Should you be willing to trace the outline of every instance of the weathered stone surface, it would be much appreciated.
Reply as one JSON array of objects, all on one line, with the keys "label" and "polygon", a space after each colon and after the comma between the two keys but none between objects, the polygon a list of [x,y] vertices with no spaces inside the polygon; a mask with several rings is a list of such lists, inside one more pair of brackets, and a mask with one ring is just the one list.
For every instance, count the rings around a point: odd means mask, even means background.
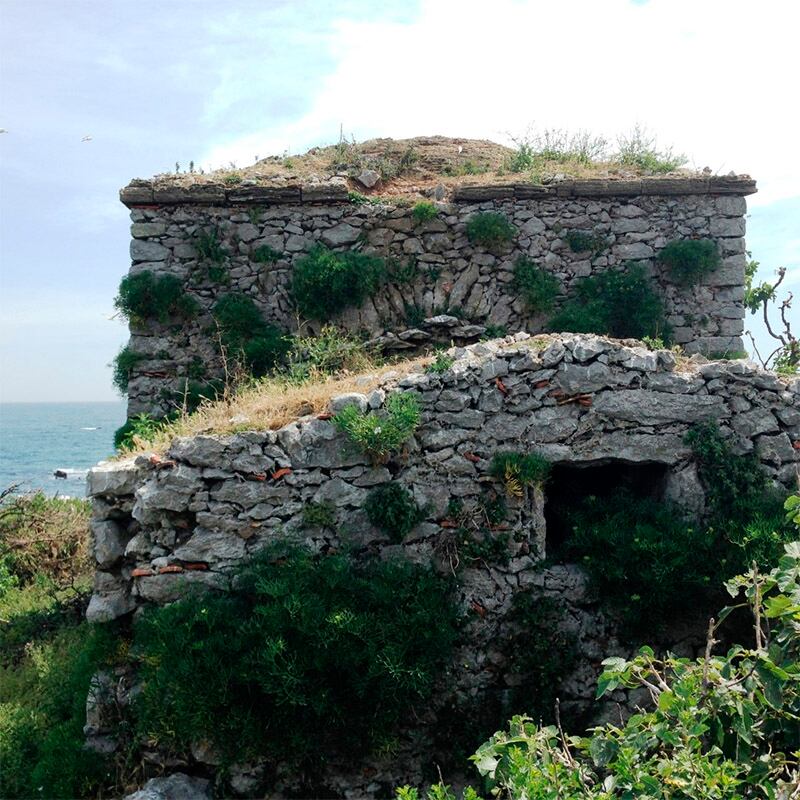
[{"label": "weathered stone surface", "polygon": [[149,779],[143,788],[133,793],[126,795],[122,800],[211,800],[211,794],[209,781],[205,779],[191,776],[179,772],[165,777],[160,777]]},{"label": "weathered stone surface", "polygon": [[236,562],[244,559],[245,549],[245,541],[233,534],[211,531],[198,527],[187,542],[174,551],[173,556],[176,560],[190,562],[204,562],[217,565],[221,562]]},{"label": "weathered stone surface", "polygon": [[[461,187],[456,193],[466,202],[442,206],[437,218],[418,225],[410,208],[383,202],[356,206],[346,202],[347,180],[340,176],[299,186],[268,186],[245,182],[236,187],[201,182],[193,186],[162,182],[131,185],[136,197],[148,195],[158,205],[133,211],[132,273],[146,269],[171,274],[183,280],[200,309],[197,317],[178,326],[149,326],[149,346],[129,386],[129,413],[165,414],[173,408],[170,397],[180,393],[197,357],[208,367],[208,377],[224,377],[207,327],[215,296],[197,279],[196,232],[200,229],[216,229],[226,253],[227,291],[243,293],[254,298],[269,322],[294,332],[300,322],[290,296],[294,264],[317,242],[339,250],[354,249],[372,252],[403,268],[403,283],[390,278],[359,308],[349,309],[332,322],[353,333],[366,332],[373,343],[387,352],[413,352],[426,347],[476,341],[490,325],[531,332],[541,331],[550,315],[530,310],[514,289],[513,264],[523,255],[555,276],[560,287],[555,309],[574,293],[578,279],[612,268],[624,268],[629,259],[645,261],[674,329],[674,340],[692,353],[742,349],[745,247],[743,237],[742,197],[728,192],[752,190],[752,183],[718,182],[715,178],[618,181],[563,181],[548,187],[522,186]],[[720,267],[704,276],[697,291],[675,286],[670,271],[655,258],[663,245],[678,238],[715,238],[723,257]],[[478,207],[466,201],[468,196],[487,198],[483,209],[504,213],[516,230],[514,240],[497,253],[475,246],[464,234],[465,224]],[[601,232],[609,246],[593,260],[571,252],[562,239],[563,229]],[[262,243],[270,246],[281,256],[275,264],[262,264],[253,257]],[[584,364],[596,359],[578,344],[572,360]],[[696,192],[707,195],[713,185],[723,194],[698,202]],[[410,326],[406,320],[411,307],[423,322]],[[640,356],[643,371],[650,370],[651,356]]]},{"label": "weathered stone surface", "polygon": [[323,231],[321,237],[323,242],[332,247],[340,246],[356,242],[360,234],[360,229],[347,223],[341,223]]},{"label": "weathered stone surface", "polygon": [[671,422],[691,423],[711,419],[719,419],[725,412],[721,397],[703,395],[673,396],[636,389],[628,390],[607,391],[598,395],[593,406],[594,412],[610,418],[626,420],[643,424],[661,424]]},{"label": "weathered stone surface", "polygon": [[87,495],[91,497],[106,495],[118,496],[132,494],[136,487],[141,470],[135,465],[133,459],[125,459],[117,462],[102,462],[95,467],[89,470],[87,477]]},{"label": "weathered stone surface", "polygon": [[92,521],[91,526],[93,554],[97,564],[102,570],[112,566],[124,556],[128,537],[127,533],[117,522],[107,520],[105,521]]}]

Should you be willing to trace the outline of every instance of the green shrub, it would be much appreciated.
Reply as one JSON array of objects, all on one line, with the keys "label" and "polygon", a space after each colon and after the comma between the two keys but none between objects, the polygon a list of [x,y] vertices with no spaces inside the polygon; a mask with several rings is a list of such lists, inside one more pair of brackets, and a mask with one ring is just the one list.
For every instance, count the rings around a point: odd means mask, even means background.
[{"label": "green shrub", "polygon": [[729,442],[724,439],[716,422],[696,423],[684,439],[691,448],[705,492],[708,512],[707,525],[728,543],[725,554],[728,568],[726,577],[735,572],[745,570],[755,561],[761,568],[777,559],[792,532],[783,517],[784,496],[770,487],[767,477],[756,455],[752,453],[739,455],[734,453]]},{"label": "green shrub", "polygon": [[508,335],[508,331],[507,326],[503,325],[489,324],[485,326],[484,334],[481,336],[481,340],[485,340],[504,337]]},{"label": "green shrub", "polygon": [[716,243],[709,239],[686,239],[669,242],[658,254],[658,261],[669,268],[672,276],[679,284],[692,284],[699,283],[704,276],[717,269],[720,263],[720,256]]},{"label": "green shrub", "polygon": [[114,305],[124,318],[134,324],[140,325],[149,320],[156,320],[164,324],[177,315],[188,319],[196,314],[198,307],[197,302],[186,293],[182,283],[177,277],[167,274],[156,276],[149,269],[122,277]]},{"label": "green shrub", "polygon": [[277,327],[266,322],[254,301],[245,294],[232,293],[221,297],[213,308],[213,315],[219,327],[221,343],[228,351],[228,355],[241,360],[246,369],[257,378],[266,374],[282,361],[289,349],[290,344],[284,332]]},{"label": "green shrub", "polygon": [[497,452],[490,461],[489,474],[494,478],[503,482],[507,493],[512,496],[522,496],[525,486],[541,486],[548,478],[551,466],[549,461],[536,453],[526,454],[511,451]]},{"label": "green shrub", "polygon": [[591,252],[593,258],[608,247],[608,241],[605,236],[592,232],[573,230],[569,230],[562,236],[573,253]]},{"label": "green shrub", "polygon": [[301,382],[320,377],[362,372],[376,365],[381,360],[359,339],[330,325],[322,328],[318,336],[296,337],[291,340],[291,347],[287,355],[287,377],[294,382]]},{"label": "green shrub", "polygon": [[620,613],[628,636],[635,637],[677,618],[708,601],[711,589],[719,586],[721,581],[720,562],[723,558],[717,537],[709,534],[674,506],[645,497],[637,497],[625,490],[620,490],[607,497],[590,497],[571,512],[569,520],[572,530],[565,545],[568,558],[582,565],[589,575],[600,597]]},{"label": "green shrub", "polygon": [[554,302],[560,288],[560,282],[552,275],[525,256],[521,256],[515,263],[513,275],[512,287],[521,297],[531,312],[543,312],[552,310]]},{"label": "green shrub", "polygon": [[367,516],[372,524],[390,537],[391,541],[399,544],[427,515],[426,509],[420,508],[409,491],[399,483],[391,482],[376,487],[369,492],[364,506]]},{"label": "green shrub", "polygon": [[86,750],[83,729],[86,719],[86,699],[92,674],[103,665],[111,653],[113,642],[106,632],[83,623],[63,628],[43,641],[29,643],[21,660],[14,664],[4,663],[0,671],[0,795],[6,798],[105,796],[114,783],[113,769],[107,758]]},{"label": "green shrub", "polygon": [[443,351],[437,352],[433,362],[425,367],[425,372],[429,374],[442,374],[448,371],[452,367],[455,362],[454,357],[448,355]]},{"label": "green shrub", "polygon": [[211,229],[200,229],[196,234],[194,240],[195,248],[201,260],[211,262],[218,265],[222,264],[228,257],[228,253],[221,243],[218,229],[213,228]]},{"label": "green shrub", "polygon": [[146,440],[150,439],[160,431],[164,420],[158,420],[145,413],[141,413],[128,419],[121,427],[117,429],[114,435],[114,445],[117,450],[123,451],[135,448],[134,438],[139,437]]},{"label": "green shrub", "polygon": [[335,508],[330,502],[311,502],[303,505],[302,517],[303,527],[318,527],[332,530],[336,528]]},{"label": "green shrub", "polygon": [[[567,735],[560,724],[542,727],[519,715],[478,749],[472,759],[491,796],[516,800],[524,797],[539,800],[721,800],[789,798],[798,789],[797,743],[799,739],[800,684],[797,679],[800,648],[800,581],[800,542],[793,542],[769,575],[744,574],[725,584],[731,596],[751,611],[756,637],[752,647],[735,646],[722,656],[713,653],[719,622],[710,628],[705,656],[693,660],[674,656],[657,657],[652,647],[642,647],[634,658],[605,658],[596,696],[607,696],[621,687],[646,695],[649,702],[626,719],[597,726],[582,736]],[[450,788],[441,783],[429,790],[430,800],[455,800]],[[417,791],[407,786],[397,792],[401,800],[418,800]],[[731,610],[729,606],[717,616],[721,622]]]},{"label": "green shrub", "polygon": [[412,209],[412,217],[415,223],[420,224],[435,219],[438,215],[438,208],[433,202],[427,201],[420,201],[415,204]]},{"label": "green shrub", "polygon": [[641,338],[645,336],[669,341],[669,329],[665,320],[662,301],[656,293],[642,265],[630,264],[625,270],[609,270],[597,275],[583,278],[577,283],[574,295],[550,321],[547,327],[552,331],[564,331],[607,335],[619,338]]},{"label": "green shrub", "polygon": [[386,400],[384,413],[380,415],[374,412],[363,415],[356,405],[348,405],[334,416],[333,421],[337,428],[345,432],[355,445],[377,463],[383,463],[413,435],[419,424],[421,416],[416,394],[404,392],[390,394]]},{"label": "green shrub", "polygon": [[366,298],[372,296],[385,281],[386,267],[382,258],[354,251],[334,252],[321,245],[317,245],[305,256],[295,263],[292,291],[293,297],[301,314],[311,319],[327,320],[349,307],[359,307]]},{"label": "green shrub", "polygon": [[254,249],[251,257],[254,262],[259,263],[273,264],[278,262],[283,256],[283,254],[268,245],[264,244]]},{"label": "green shrub", "polygon": [[489,248],[496,248],[512,241],[516,233],[516,229],[509,221],[505,215],[499,212],[477,212],[470,217],[467,223],[466,230],[467,236],[470,242]]},{"label": "green shrub", "polygon": [[112,383],[115,389],[122,395],[126,395],[128,391],[128,385],[133,371],[138,364],[147,359],[146,355],[133,350],[130,346],[126,345],[120,350],[112,363]]},{"label": "green shrub", "polygon": [[268,757],[296,764],[321,761],[333,754],[362,757],[392,738],[398,725],[413,718],[415,707],[423,708],[448,658],[457,633],[457,617],[446,580],[421,567],[402,561],[356,563],[342,553],[318,557],[301,550],[274,550],[242,571],[230,595],[201,594],[148,612],[136,623],[133,652],[139,659],[143,690],[136,709],[139,734],[184,752],[194,740],[208,740],[228,763],[254,757]]}]

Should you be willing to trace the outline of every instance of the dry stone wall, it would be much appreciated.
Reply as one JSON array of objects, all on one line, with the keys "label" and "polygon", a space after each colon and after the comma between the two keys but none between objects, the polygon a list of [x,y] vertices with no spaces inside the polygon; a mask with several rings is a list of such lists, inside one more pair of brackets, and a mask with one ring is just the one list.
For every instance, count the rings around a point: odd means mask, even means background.
[{"label": "dry stone wall", "polygon": [[[146,357],[135,366],[129,387],[129,413],[168,413],[200,365],[206,378],[222,374],[210,311],[219,296],[233,291],[247,294],[258,304],[266,319],[290,331],[319,329],[317,323],[300,320],[289,294],[294,264],[313,244],[321,243],[335,250],[358,249],[390,258],[402,269],[404,280],[391,280],[359,308],[346,311],[333,323],[375,340],[388,350],[412,349],[439,342],[464,344],[476,341],[491,326],[505,326],[509,330],[542,331],[550,315],[530,313],[512,285],[514,262],[524,254],[557,278],[560,286],[557,306],[571,292],[577,280],[633,260],[645,263],[660,291],[675,340],[690,352],[738,351],[742,349],[746,195],[756,190],[749,178],[628,181],[568,181],[548,188],[529,185],[463,187],[438,206],[438,217],[417,224],[409,202],[380,200],[359,205],[349,202],[343,182],[307,188],[264,189],[246,186],[230,189],[219,186],[161,188],[148,182],[136,181],[120,193],[132,212],[131,273],[145,270],[176,275],[199,304],[200,314],[193,320],[131,326],[130,348]],[[718,244],[722,264],[698,285],[677,286],[656,256],[669,241],[690,238],[711,238]],[[468,241],[465,224],[478,211],[501,211],[517,229],[512,243],[491,250]],[[200,234],[214,235],[227,253],[222,274],[197,252]],[[563,237],[571,230],[600,236],[606,244],[598,254],[573,252]],[[280,256],[275,263],[258,263],[254,253],[266,245]]]},{"label": "dry stone wall", "polygon": [[[557,465],[659,465],[663,471],[660,493],[700,512],[704,494],[684,435],[693,423],[714,419],[739,452],[754,451],[771,478],[788,489],[796,488],[800,463],[800,382],[763,371],[750,362],[677,358],[672,351],[650,351],[636,342],[581,335],[535,336],[523,334],[452,350],[456,362],[444,374],[415,374],[391,381],[367,395],[347,395],[332,399],[333,411],[353,402],[365,411],[382,407],[389,392],[414,392],[422,408],[422,423],[403,454],[377,467],[354,448],[326,416],[303,418],[278,430],[177,438],[164,456],[144,455],[99,465],[88,475],[97,575],[87,618],[107,622],[149,604],[167,604],[191,584],[226,588],[230,569],[278,538],[287,538],[320,550],[347,544],[386,557],[400,555],[448,570],[453,564],[445,521],[451,498],[473,506],[493,479],[488,477],[488,462],[499,449],[541,453]],[[510,558],[507,563],[473,562],[459,570],[459,603],[470,618],[459,650],[438,696],[438,703],[495,689],[502,670],[505,619],[517,594],[528,591],[555,598],[564,613],[562,625],[577,637],[578,666],[561,687],[565,712],[586,709],[603,657],[626,650],[616,638],[614,622],[589,593],[579,567],[568,565],[541,567],[549,546],[545,518],[548,486],[509,501]],[[369,523],[362,506],[370,488],[390,480],[400,481],[429,513],[401,544],[393,544]],[[368,795],[381,782],[420,780],[419,739],[390,764],[371,764],[367,780],[350,765],[330,765],[329,785]],[[332,504],[336,529],[304,527],[303,508],[314,501]],[[672,641],[677,649],[693,656],[694,639],[686,632]]]}]

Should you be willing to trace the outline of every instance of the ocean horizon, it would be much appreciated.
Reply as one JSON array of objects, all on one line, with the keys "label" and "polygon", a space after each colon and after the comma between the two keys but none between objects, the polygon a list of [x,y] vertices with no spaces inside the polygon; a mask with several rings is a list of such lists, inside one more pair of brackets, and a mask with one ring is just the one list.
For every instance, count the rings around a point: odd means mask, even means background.
[{"label": "ocean horizon", "polygon": [[[41,491],[50,496],[84,497],[87,470],[99,462],[114,455],[113,439],[115,430],[125,422],[126,401],[120,400],[92,402],[22,402],[0,403],[0,491],[15,485],[18,493]],[[55,478],[56,469],[62,471],[67,477]]]}]

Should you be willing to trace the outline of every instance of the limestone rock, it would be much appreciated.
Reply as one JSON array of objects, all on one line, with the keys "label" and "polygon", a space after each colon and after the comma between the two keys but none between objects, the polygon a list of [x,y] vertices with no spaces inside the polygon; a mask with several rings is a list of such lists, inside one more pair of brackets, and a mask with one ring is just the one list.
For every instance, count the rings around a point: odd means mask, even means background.
[{"label": "limestone rock", "polygon": [[205,779],[191,776],[179,772],[165,777],[160,777],[149,779],[143,788],[133,793],[126,795],[122,800],[211,800],[211,794],[209,781]]}]

